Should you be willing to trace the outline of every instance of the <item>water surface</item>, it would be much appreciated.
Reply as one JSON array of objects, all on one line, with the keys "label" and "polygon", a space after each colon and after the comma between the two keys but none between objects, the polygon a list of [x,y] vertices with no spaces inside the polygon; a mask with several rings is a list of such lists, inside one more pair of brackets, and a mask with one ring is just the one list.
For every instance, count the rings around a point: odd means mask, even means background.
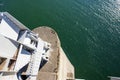
[{"label": "water surface", "polygon": [[34,29],[35,27],[42,26],[49,26],[56,30],[60,38],[62,46],[66,54],[72,63],[75,67],[76,78],[84,78],[87,80],[108,80],[107,76],[120,76],[120,36],[119,38],[120,32],[120,0],[0,0],[0,11],[7,11],[15,17],[25,25],[31,29]]}]

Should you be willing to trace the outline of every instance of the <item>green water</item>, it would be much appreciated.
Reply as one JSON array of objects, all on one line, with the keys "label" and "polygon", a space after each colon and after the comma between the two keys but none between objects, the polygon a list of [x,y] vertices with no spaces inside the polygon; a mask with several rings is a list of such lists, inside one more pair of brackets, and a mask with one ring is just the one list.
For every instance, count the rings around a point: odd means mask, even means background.
[{"label": "green water", "polygon": [[66,54],[74,66],[75,68],[76,78],[84,78],[87,80],[108,80],[107,76],[120,76],[120,35],[120,0],[0,0],[0,11],[7,11],[15,17],[25,25],[31,29],[32,29],[39,26],[49,26],[56,30],[58,34],[61,41],[62,46]]}]

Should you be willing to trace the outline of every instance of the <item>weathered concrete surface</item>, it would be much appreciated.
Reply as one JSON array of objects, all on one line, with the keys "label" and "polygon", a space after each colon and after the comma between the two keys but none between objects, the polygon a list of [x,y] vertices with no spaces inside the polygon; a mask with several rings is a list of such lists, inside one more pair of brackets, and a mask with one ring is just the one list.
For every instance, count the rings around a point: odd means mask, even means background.
[{"label": "weathered concrete surface", "polygon": [[73,65],[72,65],[67,57],[61,47],[60,48],[60,55],[59,60],[60,58],[59,62],[59,66],[58,70],[59,68],[58,73],[58,80],[73,80],[74,78],[74,69]]},{"label": "weathered concrete surface", "polygon": [[40,35],[39,36],[39,37],[44,40],[51,44],[51,54],[49,60],[50,61],[46,64],[45,65],[39,72],[38,75],[37,80],[64,80],[68,79],[69,80],[74,79],[74,68],[68,59],[61,47],[59,39],[56,32],[52,29],[47,27],[42,26],[42,27],[35,28],[33,31],[34,32]]}]

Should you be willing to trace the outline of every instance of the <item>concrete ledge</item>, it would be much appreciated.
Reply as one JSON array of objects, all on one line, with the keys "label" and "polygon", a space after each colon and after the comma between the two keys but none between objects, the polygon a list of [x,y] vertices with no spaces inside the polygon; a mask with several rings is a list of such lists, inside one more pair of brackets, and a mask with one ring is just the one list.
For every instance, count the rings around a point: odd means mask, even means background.
[{"label": "concrete ledge", "polygon": [[75,79],[74,76],[74,69],[73,65],[72,65],[62,49],[60,43],[60,41],[56,32],[52,29],[48,27],[43,26],[41,27],[36,28],[32,31],[35,32],[35,33],[40,35],[38,36],[45,41],[46,41],[51,44],[51,53],[50,58],[48,63],[46,64],[45,65],[39,72],[38,75],[37,80],[64,80],[68,79],[67,80],[71,79]]}]

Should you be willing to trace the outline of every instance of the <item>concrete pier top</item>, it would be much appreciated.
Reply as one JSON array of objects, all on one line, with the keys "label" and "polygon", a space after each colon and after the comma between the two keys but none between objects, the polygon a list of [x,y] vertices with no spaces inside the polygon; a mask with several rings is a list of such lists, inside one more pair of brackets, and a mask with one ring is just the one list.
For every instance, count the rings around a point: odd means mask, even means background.
[{"label": "concrete pier top", "polygon": [[43,26],[41,27],[40,27],[33,29],[33,33],[34,32],[39,35],[39,37],[45,41],[46,41],[51,44],[51,50],[50,54],[51,53],[48,63],[46,63],[44,67],[39,71],[38,75],[37,80],[71,80],[75,79],[74,74],[74,68],[73,66],[65,54],[62,48],[61,49],[60,41],[56,32],[52,29],[48,27]]}]

